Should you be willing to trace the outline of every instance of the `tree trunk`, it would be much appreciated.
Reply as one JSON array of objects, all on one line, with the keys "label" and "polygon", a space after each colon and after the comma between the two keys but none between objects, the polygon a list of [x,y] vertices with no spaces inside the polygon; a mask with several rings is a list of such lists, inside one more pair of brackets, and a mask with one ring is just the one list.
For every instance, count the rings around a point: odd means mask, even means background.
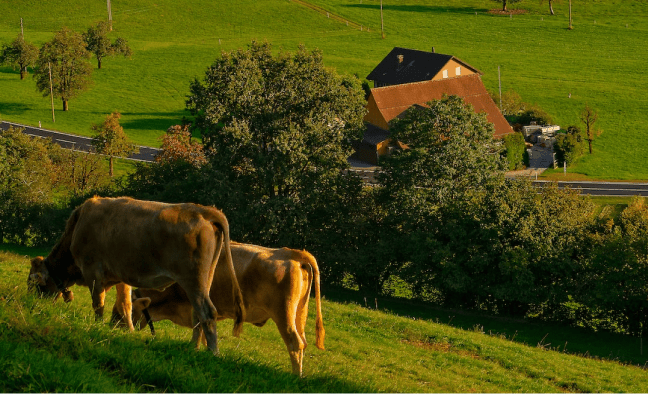
[{"label": "tree trunk", "polygon": [[592,139],[588,139],[589,149],[589,153],[592,154]]},{"label": "tree trunk", "polygon": [[68,100],[64,99],[62,99],[63,105],[63,111],[68,111],[69,107],[68,109]]},{"label": "tree trunk", "polygon": [[110,156],[109,161],[109,176],[112,177],[113,177],[114,172],[113,171],[113,160],[114,160],[113,156]]},{"label": "tree trunk", "polygon": [[102,58],[98,56],[97,55],[98,65],[98,69],[101,69],[102,67]]},{"label": "tree trunk", "polygon": [[507,1],[505,0],[503,0],[503,11],[505,11],[506,13],[507,9]]},{"label": "tree trunk", "polygon": [[27,67],[25,66],[20,69],[20,79],[22,80],[24,79],[26,74],[27,74]]},{"label": "tree trunk", "polygon": [[550,13],[551,15],[555,15],[553,8],[553,0],[550,0],[548,1],[549,5]]}]

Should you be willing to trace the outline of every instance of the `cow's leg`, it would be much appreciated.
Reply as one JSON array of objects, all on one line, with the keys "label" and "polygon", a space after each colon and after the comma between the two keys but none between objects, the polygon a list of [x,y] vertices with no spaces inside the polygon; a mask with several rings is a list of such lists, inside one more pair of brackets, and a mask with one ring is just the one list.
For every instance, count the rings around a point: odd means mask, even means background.
[{"label": "cow's leg", "polygon": [[122,321],[127,325],[129,331],[134,331],[134,327],[132,317],[132,287],[124,283],[120,283],[116,285],[116,304],[120,312]]},{"label": "cow's leg", "polygon": [[281,313],[273,318],[288,350],[290,356],[292,367],[292,373],[299,376],[302,376],[302,371],[303,351],[305,347],[305,343],[298,331],[296,326],[297,308],[298,304],[296,300],[287,300],[284,313]]},{"label": "cow's leg", "polygon": [[196,283],[192,286],[191,284],[178,282],[185,291],[193,307],[193,320],[198,319],[200,325],[194,327],[194,332],[192,337],[192,341],[197,347],[200,340],[200,333],[198,330],[202,329],[203,334],[207,341],[207,345],[215,355],[219,355],[217,335],[216,324],[216,319],[217,315],[216,310],[208,295],[209,291],[207,287]]},{"label": "cow's leg", "polygon": [[101,321],[103,318],[104,306],[105,296],[106,292],[102,285],[98,284],[92,284],[91,289],[92,305],[95,312],[95,317],[96,321]]}]

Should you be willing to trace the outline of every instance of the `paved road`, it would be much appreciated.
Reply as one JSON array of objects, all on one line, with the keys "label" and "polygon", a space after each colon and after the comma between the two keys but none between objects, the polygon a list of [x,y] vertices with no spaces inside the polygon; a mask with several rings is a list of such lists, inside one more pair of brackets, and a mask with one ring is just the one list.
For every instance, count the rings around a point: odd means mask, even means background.
[{"label": "paved road", "polygon": [[[648,196],[648,183],[612,182],[558,182],[560,188],[568,186],[574,189],[581,189],[583,194],[598,196]],[[11,125],[24,128],[24,132],[27,134],[44,138],[51,138],[53,142],[58,144],[65,148],[83,151],[89,151],[91,146],[90,138],[63,133],[9,122],[0,122],[0,129],[6,129]],[[140,153],[135,155],[131,155],[128,159],[132,160],[149,162],[153,161],[155,156],[160,150],[155,148],[140,146]],[[371,173],[363,175],[373,179],[373,172],[374,168],[369,169],[359,168],[354,169],[363,173]],[[533,181],[534,185],[541,187],[545,185],[549,181]]]},{"label": "paved road", "polygon": [[[5,130],[9,128],[9,126],[24,128],[24,133],[26,134],[43,138],[51,138],[53,142],[58,144],[64,148],[87,152],[91,150],[91,138],[68,134],[19,124],[10,122],[0,122],[0,129]],[[152,162],[160,150],[155,148],[150,147],[140,146],[140,153],[129,156],[127,159],[138,161],[143,161]]]},{"label": "paved road", "polygon": [[[648,196],[648,183],[613,182],[558,182],[560,188],[569,187],[573,189],[580,189],[582,194],[597,196]],[[545,185],[549,181],[533,181],[534,185],[541,187]]]}]

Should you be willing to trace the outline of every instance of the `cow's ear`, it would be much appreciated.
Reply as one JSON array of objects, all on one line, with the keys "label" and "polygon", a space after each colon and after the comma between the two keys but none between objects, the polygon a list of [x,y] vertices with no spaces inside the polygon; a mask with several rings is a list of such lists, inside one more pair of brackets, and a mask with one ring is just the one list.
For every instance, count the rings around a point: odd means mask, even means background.
[{"label": "cow's ear", "polygon": [[139,310],[143,310],[149,307],[152,300],[148,297],[137,298],[133,303],[133,308],[137,308]]},{"label": "cow's ear", "polygon": [[31,260],[31,265],[32,269],[36,269],[36,270],[42,267],[43,265],[44,258],[41,256],[37,256]]}]

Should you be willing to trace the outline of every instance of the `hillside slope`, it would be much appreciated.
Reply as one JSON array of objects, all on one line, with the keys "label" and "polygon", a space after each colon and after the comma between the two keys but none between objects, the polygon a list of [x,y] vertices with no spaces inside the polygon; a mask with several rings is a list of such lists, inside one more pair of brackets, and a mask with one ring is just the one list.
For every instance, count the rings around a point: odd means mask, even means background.
[{"label": "hillside slope", "polygon": [[[230,337],[231,321],[219,323],[221,358],[216,358],[206,351],[193,351],[189,345],[190,331],[167,323],[157,323],[158,335],[154,340],[147,331],[131,333],[112,328],[106,323],[94,322],[87,289],[75,288],[75,300],[70,304],[56,303],[27,294],[25,283],[29,265],[27,257],[5,252],[0,252],[0,368],[5,372],[0,379],[0,389],[5,392],[34,391],[134,392],[147,391],[202,392],[206,391],[301,392],[556,392],[642,392],[648,385],[648,371],[610,361],[600,361],[518,344],[496,335],[485,334],[479,327],[467,331],[425,320],[418,320],[348,304],[324,301],[323,310],[327,335],[325,352],[309,346],[304,363],[305,379],[298,379],[290,374],[289,358],[273,322],[261,328],[247,324],[240,339]],[[314,318],[311,313],[307,326],[307,339],[314,340]],[[106,305],[112,306],[114,294],[110,291]]]}]

